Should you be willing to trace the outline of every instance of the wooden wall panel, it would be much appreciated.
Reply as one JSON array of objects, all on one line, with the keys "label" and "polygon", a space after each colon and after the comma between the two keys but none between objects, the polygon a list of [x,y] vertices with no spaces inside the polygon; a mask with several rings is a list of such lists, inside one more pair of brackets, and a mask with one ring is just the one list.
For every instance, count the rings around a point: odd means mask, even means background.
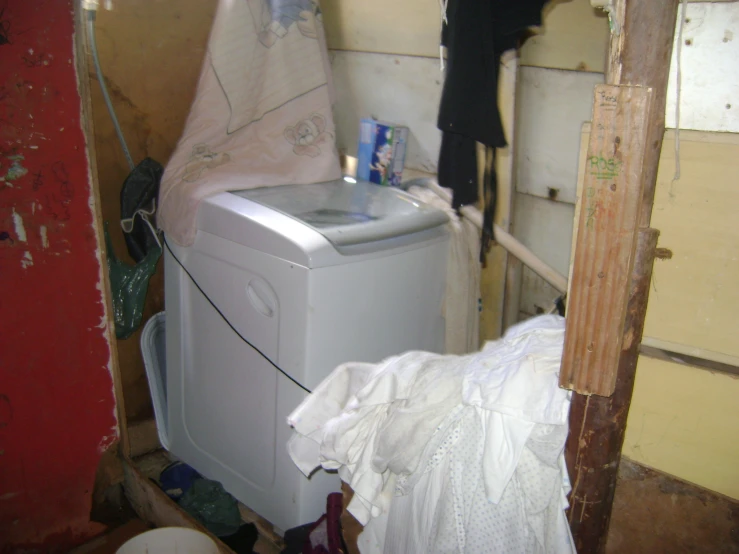
[{"label": "wooden wall panel", "polygon": [[[194,93],[217,0],[127,0],[115,2],[113,11],[100,10],[97,15],[96,30],[100,60],[112,100],[135,163],[149,156],[165,165],[179,138]],[[128,258],[120,226],[120,190],[129,170],[104,103],[92,64],[89,59],[95,142],[103,219],[109,222],[116,254],[123,259]],[[126,411],[130,419],[140,419],[152,416],[149,392],[139,345],[139,331],[130,338],[117,342]],[[144,315],[145,319],[164,308],[162,264],[150,283]]]},{"label": "wooden wall panel", "polygon": [[[558,202],[575,203],[579,153],[582,124],[592,119],[592,102],[594,86],[603,82],[603,74],[530,67],[521,67],[519,82],[516,119],[517,132],[516,185],[517,191]],[[562,257],[565,268],[570,256]]]},{"label": "wooden wall panel", "polygon": [[406,153],[405,167],[432,173],[436,172],[441,136],[436,123],[443,79],[437,60],[408,56],[387,55],[363,52],[331,51],[330,56],[337,101],[334,107],[337,146],[340,151],[351,156],[357,156],[360,118],[372,117],[408,126],[410,131]]},{"label": "wooden wall panel", "polygon": [[[418,56],[438,58],[441,15],[438,0],[405,0],[401,2],[390,0],[322,0],[321,4],[324,15],[328,44],[331,49]],[[554,0],[544,10],[544,23],[537,36],[529,40],[523,48],[520,63],[524,65],[597,72],[603,72],[608,31],[608,18],[590,6],[589,0]]]},{"label": "wooden wall panel", "polygon": [[[514,223],[514,235],[543,260],[563,275],[567,275],[570,255],[570,246],[573,224],[574,205],[562,202],[555,202],[529,194],[517,193],[515,198]],[[541,309],[547,310],[560,293],[535,273],[525,269],[522,273],[522,288],[520,310],[522,317],[534,315]]]},{"label": "wooden wall panel", "polygon": [[739,420],[736,416],[737,399],[739,395],[739,379],[734,377],[641,356],[639,360],[634,393],[628,419],[623,454],[636,461],[735,499],[739,499]]},{"label": "wooden wall panel", "polygon": [[656,260],[652,287],[644,335],[677,343],[696,346],[709,350],[739,356],[739,223],[736,210],[739,205],[739,189],[736,178],[739,167],[739,134],[680,132],[681,179],[673,183],[674,165],[674,132],[668,131],[663,145],[652,226],[661,231],[659,246],[667,248],[673,253],[670,260]]},{"label": "wooden wall panel", "polygon": [[[660,163],[652,222],[653,227],[660,230],[659,247],[670,249],[671,259],[656,260],[644,336],[672,343],[739,357],[739,343],[736,339],[739,326],[739,226],[736,216],[739,194],[735,176],[739,170],[739,135],[726,133],[708,133],[692,131],[680,131],[680,153],[681,179],[673,182],[675,168],[674,131],[668,130],[665,136]],[[590,124],[583,131],[578,192],[582,187],[582,174]],[[577,226],[579,204],[574,218]]]},{"label": "wooden wall panel", "polygon": [[320,4],[323,14],[328,46],[331,49],[431,57],[438,57],[441,19],[438,0],[404,0],[399,2],[391,0],[321,0]]},{"label": "wooden wall panel", "polygon": [[609,28],[608,19],[605,13],[592,7],[589,0],[553,0],[545,9],[543,27],[536,36],[529,39],[522,49],[521,56],[521,64],[532,66],[583,71],[604,72]]},{"label": "wooden wall panel", "polygon": [[[694,3],[688,6],[682,39],[681,62],[681,102],[680,127],[684,129],[729,132],[739,132],[739,107],[736,94],[739,87],[739,73],[736,69],[739,58],[739,3]],[[675,108],[677,97],[676,77],[677,59],[677,32],[671,64],[671,72],[668,88],[666,122],[667,127],[675,127]],[[682,14],[682,5],[677,14]]]}]

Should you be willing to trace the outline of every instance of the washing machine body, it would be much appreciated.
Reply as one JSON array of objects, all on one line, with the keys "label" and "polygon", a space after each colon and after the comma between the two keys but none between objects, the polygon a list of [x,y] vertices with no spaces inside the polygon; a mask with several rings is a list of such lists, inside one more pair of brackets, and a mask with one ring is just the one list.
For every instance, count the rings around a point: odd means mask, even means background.
[{"label": "washing machine body", "polygon": [[347,361],[373,362],[409,350],[444,351],[443,303],[448,245],[446,215],[395,189],[363,183],[334,182],[216,194],[202,201],[198,209],[198,229],[194,244],[184,248],[168,240],[165,257],[167,431],[163,434],[166,449],[207,477],[220,481],[231,494],[282,530],[316,520],[324,512],[327,493],[340,490],[339,476],[319,469],[308,479],[294,466],[285,448],[291,433],[285,418],[332,369]]}]

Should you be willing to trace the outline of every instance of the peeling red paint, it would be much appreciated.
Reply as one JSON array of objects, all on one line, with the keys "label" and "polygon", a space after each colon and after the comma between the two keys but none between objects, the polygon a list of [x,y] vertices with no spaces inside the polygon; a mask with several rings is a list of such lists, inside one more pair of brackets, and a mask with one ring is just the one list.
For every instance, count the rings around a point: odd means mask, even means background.
[{"label": "peeling red paint", "polygon": [[0,255],[0,551],[61,552],[101,531],[101,526],[89,522],[92,488],[102,449],[116,440],[117,432],[107,329],[99,323],[107,320],[101,292],[101,258],[94,223],[85,140],[80,121],[80,105],[73,49],[74,20],[72,0],[13,0],[0,3],[0,27],[4,33],[0,42],[0,179]]}]

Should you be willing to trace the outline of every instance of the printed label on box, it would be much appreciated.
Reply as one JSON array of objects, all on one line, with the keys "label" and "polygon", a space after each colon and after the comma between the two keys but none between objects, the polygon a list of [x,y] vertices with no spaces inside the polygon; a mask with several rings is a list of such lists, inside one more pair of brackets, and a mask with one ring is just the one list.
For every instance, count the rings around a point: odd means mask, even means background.
[{"label": "printed label on box", "polygon": [[357,177],[372,182],[383,185],[399,186],[401,182],[406,147],[409,129],[389,123],[376,121],[371,119],[362,119],[360,125],[360,138],[358,152]]}]

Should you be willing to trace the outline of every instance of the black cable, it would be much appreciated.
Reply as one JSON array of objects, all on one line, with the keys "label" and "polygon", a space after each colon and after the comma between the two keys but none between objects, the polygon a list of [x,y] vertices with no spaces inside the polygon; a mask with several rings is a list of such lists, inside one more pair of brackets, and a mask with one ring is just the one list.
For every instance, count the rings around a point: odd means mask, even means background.
[{"label": "black cable", "polygon": [[195,286],[229,327],[236,333],[238,337],[258,353],[278,371],[303,390],[310,394],[311,390],[306,387],[281,368],[258,348],[241,334],[228,319],[205,292],[192,275],[173,252],[168,243],[165,236],[164,243],[167,249],[177,263],[184,271]]}]

